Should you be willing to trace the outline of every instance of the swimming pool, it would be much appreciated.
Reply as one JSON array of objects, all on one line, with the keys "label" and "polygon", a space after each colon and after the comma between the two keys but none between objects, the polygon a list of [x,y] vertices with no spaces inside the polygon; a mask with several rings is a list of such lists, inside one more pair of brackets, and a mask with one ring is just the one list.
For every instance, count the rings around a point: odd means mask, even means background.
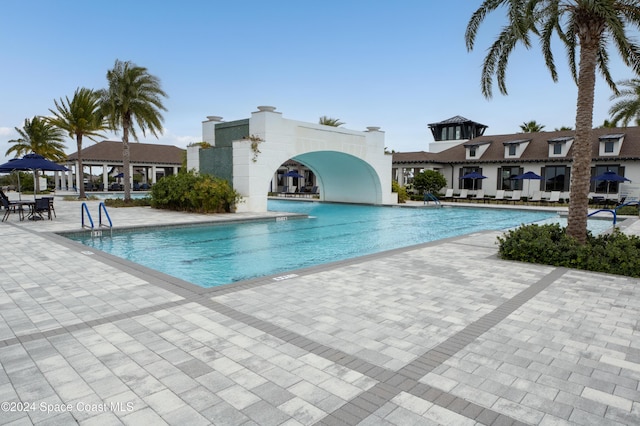
[{"label": "swimming pool", "polygon": [[312,266],[479,231],[507,229],[518,225],[559,217],[552,212],[472,208],[445,208],[435,209],[393,208],[355,205],[269,200],[269,210],[308,214],[308,219],[175,228],[170,228],[114,233],[113,237],[95,238],[86,235],[71,237],[87,245],[204,287],[211,287]]}]

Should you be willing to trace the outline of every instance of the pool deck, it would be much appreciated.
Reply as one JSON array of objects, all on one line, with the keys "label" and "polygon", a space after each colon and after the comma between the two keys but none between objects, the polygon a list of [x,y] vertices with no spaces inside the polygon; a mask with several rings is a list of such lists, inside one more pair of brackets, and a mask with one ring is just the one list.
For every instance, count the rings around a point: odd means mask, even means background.
[{"label": "pool deck", "polygon": [[[482,232],[223,287],[205,289],[88,248],[53,233],[80,229],[80,203],[56,199],[56,220],[19,222],[16,215],[0,225],[0,239],[3,243],[0,282],[0,424],[161,425],[356,425],[526,425],[638,425],[640,418],[640,279],[499,260],[495,241],[500,232]],[[115,226],[133,227],[256,218],[266,215],[194,215],[138,208],[108,209]],[[632,219],[624,232],[640,235],[640,222]],[[88,202],[95,221],[98,202]]]}]

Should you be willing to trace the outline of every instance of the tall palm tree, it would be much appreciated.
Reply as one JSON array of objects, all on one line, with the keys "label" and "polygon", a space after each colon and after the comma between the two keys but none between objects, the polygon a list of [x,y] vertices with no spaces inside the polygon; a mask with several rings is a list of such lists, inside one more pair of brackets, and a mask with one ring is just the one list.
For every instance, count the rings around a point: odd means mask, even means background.
[{"label": "tall palm tree", "polygon": [[617,83],[617,84],[626,88],[611,96],[610,100],[619,100],[610,108],[609,113],[612,117],[612,122],[616,124],[620,121],[622,121],[622,126],[625,127],[631,122],[635,122],[635,125],[640,126],[640,78],[636,78],[632,79],[626,80]]},{"label": "tall palm tree", "polygon": [[342,122],[338,119],[329,117],[325,115],[325,116],[320,117],[319,122],[319,124],[335,127],[338,127],[346,123]]},{"label": "tall palm tree", "polygon": [[69,137],[75,138],[77,146],[78,175],[80,179],[79,185],[79,198],[83,199],[86,198],[83,180],[82,141],[85,136],[94,142],[96,137],[103,138],[105,137],[98,132],[108,129],[106,123],[101,113],[98,93],[90,89],[84,88],[77,88],[71,101],[68,97],[59,101],[54,100],[55,110],[51,109],[49,110],[53,115],[53,117],[48,118],[49,122],[68,133]]},{"label": "tall palm tree", "polygon": [[533,133],[543,131],[541,130],[545,128],[545,125],[539,124],[534,120],[528,122],[524,122],[520,127],[521,131],[524,133]]},{"label": "tall palm tree", "polygon": [[[505,75],[510,54],[520,42],[527,48],[532,47],[531,38],[538,37],[545,62],[553,81],[557,81],[557,73],[551,48],[551,41],[556,34],[566,48],[572,77],[578,86],[575,139],[573,143],[573,162],[571,178],[571,187],[567,233],[582,243],[586,242],[588,199],[591,163],[591,141],[596,70],[600,72],[615,93],[617,89],[608,69],[610,49],[618,53],[624,63],[632,68],[636,73],[640,73],[640,48],[627,33],[640,27],[640,9],[638,0],[484,0],[482,4],[473,14],[467,26],[465,37],[467,49],[472,51],[479,26],[489,13],[505,8],[508,21],[489,49],[484,61],[481,77],[482,92],[487,99],[492,97],[493,79],[495,75],[501,93],[507,95]],[[576,56],[579,49],[578,61]]]},{"label": "tall palm tree", "polygon": [[129,61],[116,60],[113,68],[107,72],[108,88],[99,91],[103,112],[111,129],[115,131],[122,128],[124,191],[124,200],[129,201],[131,197],[129,134],[137,141],[138,140],[135,129],[136,123],[144,137],[147,131],[157,138],[162,132],[163,117],[160,111],[166,111],[162,101],[162,97],[167,97],[166,93],[161,89],[160,80],[156,77],[148,73],[147,68],[138,66]]},{"label": "tall palm tree", "polygon": [[[64,136],[63,131],[42,117],[34,116],[31,120],[26,118],[22,129],[15,127],[21,138],[10,140],[7,142],[15,144],[7,150],[5,156],[13,154],[16,158],[32,152],[41,155],[50,160],[57,162],[61,162],[65,160],[67,156],[64,151],[66,147],[63,143]],[[35,190],[39,192],[39,180],[36,172],[36,186]]]}]

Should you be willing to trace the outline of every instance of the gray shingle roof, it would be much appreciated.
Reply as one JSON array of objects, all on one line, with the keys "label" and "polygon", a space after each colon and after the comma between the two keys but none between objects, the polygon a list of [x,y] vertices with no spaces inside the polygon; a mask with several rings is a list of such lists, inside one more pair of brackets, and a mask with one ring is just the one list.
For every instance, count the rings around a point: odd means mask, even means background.
[{"label": "gray shingle roof", "polygon": [[[181,165],[185,150],[171,145],[165,145],[129,142],[131,162],[139,163],[156,164]],[[82,149],[82,156],[83,162],[103,162],[122,163],[122,141],[103,141],[89,146]],[[68,156],[68,160],[73,161],[77,159],[77,152]]]},{"label": "gray shingle roof", "polygon": [[[573,152],[573,146],[569,151],[566,157],[549,157],[549,141],[565,141],[575,138],[575,131],[554,131],[546,132],[527,133],[526,138],[531,140],[527,147],[519,158],[505,158],[505,143],[512,143],[517,140],[523,140],[524,133],[481,136],[438,153],[394,153],[393,158],[393,163],[421,163],[426,161],[437,163],[496,163],[500,162],[517,163],[551,161],[571,162]],[[629,159],[640,160],[640,127],[615,128],[606,128],[594,129],[592,135],[592,158],[615,160]],[[599,140],[613,135],[626,137],[625,138],[618,156],[599,157]],[[466,150],[465,146],[487,144],[490,145],[479,159],[466,160]]]}]

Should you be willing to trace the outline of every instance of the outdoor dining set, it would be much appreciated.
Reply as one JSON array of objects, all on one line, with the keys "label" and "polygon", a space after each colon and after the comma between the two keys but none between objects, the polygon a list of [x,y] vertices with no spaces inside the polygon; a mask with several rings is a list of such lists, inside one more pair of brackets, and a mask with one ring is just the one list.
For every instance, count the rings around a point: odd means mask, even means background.
[{"label": "outdoor dining set", "polygon": [[20,221],[26,220],[41,220],[46,219],[50,220],[55,216],[54,201],[54,197],[44,197],[31,200],[9,200],[5,193],[0,190],[0,201],[4,210],[2,221],[7,221],[11,214],[18,214]]}]

